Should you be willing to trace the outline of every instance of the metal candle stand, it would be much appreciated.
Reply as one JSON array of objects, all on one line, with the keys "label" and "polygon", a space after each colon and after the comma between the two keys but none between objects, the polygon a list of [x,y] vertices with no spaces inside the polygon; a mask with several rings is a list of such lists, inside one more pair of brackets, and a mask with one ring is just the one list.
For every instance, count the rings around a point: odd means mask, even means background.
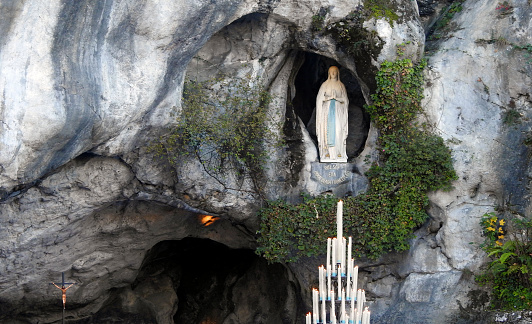
[{"label": "metal candle stand", "polygon": [[[337,230],[338,238],[327,238],[327,269],[323,265],[319,267],[319,289],[313,288],[312,293],[313,307],[313,311],[306,314],[306,324],[370,324],[370,312],[368,308],[363,306],[366,301],[364,289],[357,289],[358,275],[358,266],[354,266],[354,259],[351,258],[352,246],[352,238],[349,236],[347,247],[347,259],[346,256],[346,240],[342,235],[342,214],[343,202],[339,200],[337,210]],[[334,269],[330,264],[335,264]]]}]

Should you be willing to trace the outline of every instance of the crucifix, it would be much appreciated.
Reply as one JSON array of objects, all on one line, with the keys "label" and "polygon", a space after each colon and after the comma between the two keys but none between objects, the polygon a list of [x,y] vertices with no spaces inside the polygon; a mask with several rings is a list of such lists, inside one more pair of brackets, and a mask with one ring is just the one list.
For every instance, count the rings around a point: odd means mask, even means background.
[{"label": "crucifix", "polygon": [[[60,287],[56,284],[53,282],[50,283],[50,285],[53,285],[62,291],[63,310],[65,309],[66,301],[66,291],[76,283],[65,282],[65,279],[64,272],[62,272],[62,280],[61,287]],[[68,287],[65,286],[68,285]]]}]

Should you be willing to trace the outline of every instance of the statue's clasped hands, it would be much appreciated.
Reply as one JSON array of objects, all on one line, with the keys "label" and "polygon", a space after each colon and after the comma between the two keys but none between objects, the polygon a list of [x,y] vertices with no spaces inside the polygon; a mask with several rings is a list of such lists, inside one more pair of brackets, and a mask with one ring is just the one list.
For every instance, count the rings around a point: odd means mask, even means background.
[{"label": "statue's clasped hands", "polygon": [[324,96],[326,100],[324,101],[329,101],[334,99],[335,100],[343,104],[345,102],[341,99],[338,99],[336,96],[336,92],[334,89],[332,94],[325,93]]}]

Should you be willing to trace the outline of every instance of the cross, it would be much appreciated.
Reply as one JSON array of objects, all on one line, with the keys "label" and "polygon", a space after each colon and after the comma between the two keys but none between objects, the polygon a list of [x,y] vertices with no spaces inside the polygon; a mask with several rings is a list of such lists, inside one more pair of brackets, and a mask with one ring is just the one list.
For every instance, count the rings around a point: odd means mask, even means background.
[{"label": "cross", "polygon": [[[53,282],[50,283],[50,285],[53,285],[62,291],[63,310],[65,309],[66,301],[66,292],[69,288],[75,284],[76,283],[65,282],[65,279],[64,272],[62,272],[62,280],[61,287],[60,287],[56,284]],[[69,285],[68,287],[64,287],[67,285]]]}]

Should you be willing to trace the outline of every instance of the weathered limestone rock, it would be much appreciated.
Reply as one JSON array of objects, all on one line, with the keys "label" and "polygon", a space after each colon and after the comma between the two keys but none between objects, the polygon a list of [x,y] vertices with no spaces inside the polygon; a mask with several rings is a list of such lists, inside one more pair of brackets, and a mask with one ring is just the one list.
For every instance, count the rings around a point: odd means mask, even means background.
[{"label": "weathered limestone rock", "polygon": [[[524,140],[531,127],[529,120],[532,67],[526,62],[525,53],[512,48],[511,44],[521,44],[530,43],[530,26],[531,10],[525,1],[512,2],[514,8],[509,15],[500,15],[495,4],[478,1],[467,1],[462,4],[463,10],[455,16],[449,37],[439,43],[439,47],[429,59],[424,105],[430,121],[435,124],[434,131],[444,137],[453,151],[454,165],[459,178],[455,183],[453,191],[433,193],[430,197],[434,221],[427,232],[437,232],[431,247],[441,250],[447,262],[428,272],[435,274],[410,274],[401,291],[412,308],[434,299],[436,291],[413,289],[421,281],[430,279],[436,284],[436,280],[446,280],[451,285],[463,273],[458,289],[448,289],[443,300],[450,300],[445,313],[437,316],[433,312],[432,323],[448,323],[452,313],[458,314],[461,307],[465,307],[465,313],[473,311],[466,308],[472,304],[471,294],[476,290],[471,272],[476,273],[483,264],[484,253],[477,247],[482,240],[479,222],[481,216],[499,206],[503,209],[529,215],[529,188],[523,183],[529,174],[530,162],[526,156],[528,149],[524,144]],[[414,270],[428,252],[416,251],[427,247],[416,243],[410,253],[424,257],[407,260],[407,266]],[[512,110],[517,111],[518,119],[515,123],[509,123],[505,116]],[[482,41],[497,38],[501,42],[493,43]],[[418,235],[422,237],[426,235],[421,229]],[[468,322],[475,322],[475,318],[469,318]]]},{"label": "weathered limestone rock", "polygon": [[[306,126],[313,111],[305,117],[301,110],[286,108],[299,90],[295,80],[302,63],[301,52],[312,52],[316,65],[334,61],[352,74],[361,108],[372,90],[368,82],[381,61],[395,59],[397,45],[411,40],[408,54],[421,55],[424,39],[415,1],[395,1],[400,20],[391,25],[384,19],[370,19],[363,27],[376,32],[384,44],[381,52],[366,66],[356,63],[329,35],[312,30],[312,17],[326,7],[325,24],[341,20],[362,2],[293,0],[269,1],[87,1],[37,2],[1,0],[0,9],[0,185],[0,319],[49,323],[60,319],[55,290],[41,288],[63,271],[78,285],[69,290],[70,319],[80,320],[116,299],[122,312],[138,315],[138,321],[170,322],[179,302],[170,278],[160,275],[134,286],[147,251],[161,241],[195,237],[208,238],[234,248],[254,249],[256,196],[225,188],[208,177],[197,162],[184,158],[175,169],[145,150],[149,142],[175,123],[173,106],[179,111],[184,76],[210,77],[219,70],[240,76],[249,72],[262,78],[279,100],[270,110],[285,125],[286,147],[273,150],[265,187],[268,197],[295,201],[302,190],[319,195],[323,190],[312,177],[311,162],[317,161],[316,145]],[[468,294],[476,289],[472,275],[482,264],[484,255],[475,244],[481,241],[478,219],[498,205],[526,214],[530,211],[528,180],[531,171],[525,139],[530,131],[532,68],[524,52],[511,46],[530,43],[530,7],[525,0],[514,0],[512,13],[501,17],[490,2],[467,0],[453,21],[457,26],[429,60],[424,106],[435,131],[449,141],[459,178],[452,191],[431,193],[431,220],[417,232],[410,252],[360,264],[375,323],[454,323],[471,300]],[[369,126],[361,152],[349,157],[361,178],[368,167],[363,161],[365,155],[375,158],[376,130]],[[227,316],[226,322],[250,323],[254,303],[245,298],[242,288],[234,291],[234,302],[247,305]],[[296,265],[290,268],[303,288],[303,304],[311,301],[305,294],[316,270]],[[246,286],[262,277],[256,266],[235,285]],[[217,214],[221,218],[209,226],[202,225],[202,214]],[[165,307],[153,310],[163,295],[152,294],[153,286],[163,287]],[[290,296],[283,307],[293,308],[298,296]],[[509,112],[520,117],[515,124],[506,123]],[[263,310],[275,304],[260,303]],[[297,321],[288,315],[287,323]]]}]

